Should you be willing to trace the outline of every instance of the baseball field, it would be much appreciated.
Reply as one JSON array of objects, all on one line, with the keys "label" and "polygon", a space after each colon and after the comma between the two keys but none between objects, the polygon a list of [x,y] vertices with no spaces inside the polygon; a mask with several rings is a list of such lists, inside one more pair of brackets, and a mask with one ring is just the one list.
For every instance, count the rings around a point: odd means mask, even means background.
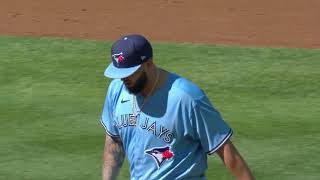
[{"label": "baseball field", "polygon": [[[224,2],[204,0],[196,4],[190,0],[182,1],[178,0],[140,1],[134,4],[123,1],[77,1],[73,0],[65,1],[26,0],[22,2],[15,0],[0,2],[0,180],[86,180],[101,179],[101,167],[105,132],[99,121],[107,87],[110,81],[102,75],[109,61],[109,51],[112,41],[123,34],[132,33],[141,33],[150,38],[154,47],[155,62],[158,66],[186,77],[199,85],[207,94],[210,99],[234,130],[232,140],[248,163],[257,179],[270,180],[316,180],[320,178],[320,121],[320,29],[318,24],[320,3],[316,0],[309,0],[307,4],[302,0],[282,1],[250,1]],[[217,155],[209,156],[209,167],[206,175],[209,180],[213,179],[224,180],[232,179]],[[130,178],[127,161],[120,172],[119,179],[124,180]]]}]

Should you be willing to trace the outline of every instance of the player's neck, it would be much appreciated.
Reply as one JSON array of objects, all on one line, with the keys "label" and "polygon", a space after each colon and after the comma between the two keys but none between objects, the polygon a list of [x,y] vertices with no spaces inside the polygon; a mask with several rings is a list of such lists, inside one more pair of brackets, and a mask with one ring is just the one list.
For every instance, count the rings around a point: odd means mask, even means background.
[{"label": "player's neck", "polygon": [[141,90],[141,95],[145,97],[149,96],[150,95],[158,88],[162,78],[162,72],[159,68],[155,67],[155,69],[152,73],[148,78],[147,84],[146,85],[142,91]]}]

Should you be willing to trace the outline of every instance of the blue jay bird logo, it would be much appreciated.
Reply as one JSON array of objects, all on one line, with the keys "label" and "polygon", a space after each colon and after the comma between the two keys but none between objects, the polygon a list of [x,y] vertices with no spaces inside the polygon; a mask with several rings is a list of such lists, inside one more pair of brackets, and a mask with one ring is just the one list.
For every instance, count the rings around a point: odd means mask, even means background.
[{"label": "blue jay bird logo", "polygon": [[125,59],[122,52],[121,53],[115,54],[112,55],[113,59],[117,62],[118,66],[120,62],[121,64]]},{"label": "blue jay bird logo", "polygon": [[162,165],[165,160],[167,160],[171,159],[174,155],[172,151],[171,151],[169,147],[162,147],[158,148],[154,148],[149,150],[147,150],[144,152],[149,155],[154,158],[154,159],[156,162],[158,169],[159,169],[161,165]]}]

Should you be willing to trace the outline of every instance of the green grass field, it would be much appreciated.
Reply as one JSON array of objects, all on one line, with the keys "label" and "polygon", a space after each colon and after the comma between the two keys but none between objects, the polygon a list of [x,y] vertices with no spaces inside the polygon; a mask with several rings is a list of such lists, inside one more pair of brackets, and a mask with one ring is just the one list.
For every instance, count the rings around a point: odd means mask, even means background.
[{"label": "green grass field", "polygon": [[[66,180],[75,179],[79,180],[100,179],[102,156],[104,141],[104,130],[99,121],[106,90],[109,80],[103,76],[103,72],[109,61],[110,42],[46,38],[6,37],[1,36],[0,41],[0,180],[49,180],[53,179]],[[286,180],[315,180],[320,178],[320,130],[320,50],[293,49],[249,48],[239,47],[154,43],[155,62],[159,66],[184,76],[197,83],[206,93],[234,130],[233,141],[247,161],[257,178],[267,180],[273,179]],[[208,179],[232,179],[218,157],[214,155],[209,157],[209,168],[206,174]],[[124,164],[119,179],[129,179],[128,165]]]}]

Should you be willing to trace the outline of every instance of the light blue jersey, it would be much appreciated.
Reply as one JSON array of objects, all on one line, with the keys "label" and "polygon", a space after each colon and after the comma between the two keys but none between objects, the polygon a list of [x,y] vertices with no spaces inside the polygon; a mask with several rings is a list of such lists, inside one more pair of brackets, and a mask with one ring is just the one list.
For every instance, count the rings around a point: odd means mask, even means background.
[{"label": "light blue jersey", "polygon": [[113,137],[119,137],[122,141],[130,166],[131,180],[151,180],[194,179],[196,180],[205,179],[205,171],[207,168],[207,154],[213,154],[232,134],[232,130],[224,121],[217,110],[213,106],[202,90],[192,82],[172,73],[169,73],[167,82],[149,97],[142,108],[142,112],[138,114],[137,119],[133,116],[136,114],[135,105],[138,109],[142,106],[144,99],[141,95],[134,96],[128,92],[121,80],[117,79],[113,80],[109,86],[107,95],[103,110],[101,121],[106,130],[107,134]]}]

